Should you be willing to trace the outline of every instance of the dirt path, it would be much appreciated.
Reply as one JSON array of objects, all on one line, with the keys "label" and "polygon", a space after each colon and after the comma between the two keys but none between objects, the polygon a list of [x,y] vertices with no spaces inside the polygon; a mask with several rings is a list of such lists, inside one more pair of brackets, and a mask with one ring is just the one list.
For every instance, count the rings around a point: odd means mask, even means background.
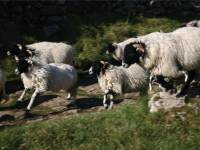
[{"label": "dirt path", "polygon": [[[85,73],[80,75],[81,80],[79,82],[79,87],[77,99],[77,107],[68,107],[69,101],[65,99],[67,94],[63,92],[55,93],[48,92],[40,95],[35,101],[33,107],[29,113],[26,112],[26,108],[30,99],[31,92],[25,97],[24,101],[20,103],[16,103],[17,98],[19,97],[23,89],[21,82],[17,81],[10,81],[7,86],[7,90],[9,93],[9,100],[5,103],[1,101],[0,108],[0,128],[3,128],[17,125],[30,123],[38,121],[51,119],[57,117],[68,117],[72,115],[79,115],[85,113],[97,112],[104,111],[108,111],[103,108],[102,103],[102,98],[101,91],[97,83],[96,79],[89,76]],[[140,93],[131,93],[125,95],[124,98],[119,98],[115,99],[115,103],[114,108],[115,109],[121,105],[127,104],[131,104],[136,103],[136,100]],[[200,87],[191,89],[190,90],[190,97],[194,97],[195,93],[200,93]]]},{"label": "dirt path", "polygon": [[[9,92],[9,100],[5,102],[1,102],[0,107],[0,128],[4,128],[9,126],[13,126],[23,124],[30,123],[38,121],[51,119],[56,117],[61,116],[65,117],[73,115],[78,115],[84,113],[89,113],[93,112],[106,111],[102,105],[102,98],[101,91],[95,79],[87,75],[82,75],[82,80],[79,81],[79,87],[77,99],[77,107],[68,107],[69,101],[65,99],[67,94],[63,92],[55,93],[49,92],[42,94],[36,99],[32,108],[30,112],[26,113],[26,109],[32,92],[30,90],[29,95],[25,97],[24,101],[20,103],[16,103],[17,98],[19,97],[23,89],[21,83],[18,81],[12,81],[8,84],[7,88]],[[135,103],[135,101],[131,99],[123,99],[119,98],[115,100],[114,110],[119,105],[130,103]],[[133,93],[128,97],[137,97],[139,93]]]}]

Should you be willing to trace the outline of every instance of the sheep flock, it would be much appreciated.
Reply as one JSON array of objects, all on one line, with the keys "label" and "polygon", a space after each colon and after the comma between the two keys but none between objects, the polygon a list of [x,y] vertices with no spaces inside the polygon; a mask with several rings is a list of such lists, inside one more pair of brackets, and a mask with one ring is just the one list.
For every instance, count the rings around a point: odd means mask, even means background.
[{"label": "sheep flock", "polygon": [[[176,97],[184,97],[188,95],[188,90],[192,82],[199,82],[200,76],[200,28],[199,21],[195,20],[169,33],[155,32],[149,34],[136,37],[131,37],[118,43],[116,42],[110,43],[104,51],[108,54],[112,55],[113,59],[119,62],[121,66],[116,66],[110,61],[100,60],[91,65],[89,69],[89,74],[97,77],[99,86],[101,88],[103,96],[102,99],[102,105],[106,108],[111,109],[113,106],[115,96],[131,92],[138,92],[148,94],[148,89],[152,92],[152,84],[158,85],[164,91],[173,94],[175,93]],[[63,89],[68,95],[66,97],[72,105],[76,106],[76,96],[78,85],[78,79],[75,56],[76,52],[73,46],[60,42],[40,42],[27,45],[16,44],[7,50],[7,54],[15,59],[16,63],[15,73],[20,76],[25,89],[18,98],[17,101],[19,103],[23,100],[25,95],[30,89],[34,90],[27,108],[27,112],[32,108],[33,103],[39,94],[48,91],[56,92]],[[3,99],[6,95],[6,78],[5,73],[0,67],[0,99]],[[185,77],[180,89],[169,81],[175,81],[181,77]],[[110,101],[107,100],[109,96]]]}]

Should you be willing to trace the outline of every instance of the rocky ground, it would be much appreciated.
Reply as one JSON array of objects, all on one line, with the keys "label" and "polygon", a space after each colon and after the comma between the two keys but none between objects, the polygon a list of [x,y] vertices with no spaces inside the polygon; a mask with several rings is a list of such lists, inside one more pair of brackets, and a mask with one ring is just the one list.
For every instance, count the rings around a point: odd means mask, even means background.
[{"label": "rocky ground", "polygon": [[[0,110],[0,127],[3,128],[9,126],[13,126],[22,124],[31,123],[37,121],[45,120],[50,119],[57,117],[67,117],[71,115],[78,115],[83,113],[87,113],[104,111],[108,111],[103,108],[102,103],[102,94],[100,89],[97,83],[95,78],[90,76],[85,73],[80,74],[82,80],[79,81],[79,85],[77,100],[77,107],[68,107],[69,102],[66,98],[67,93],[61,92],[57,93],[47,92],[40,95],[36,100],[30,112],[26,113],[26,107],[28,104],[32,91],[30,91],[25,98],[23,102],[19,103],[16,103],[17,98],[19,97],[23,89],[21,82],[17,80],[15,81],[9,81],[7,85],[7,89],[9,96],[8,100],[1,101]],[[115,100],[115,104],[113,110],[120,106],[126,104],[132,104],[136,103],[139,93],[130,93],[125,95],[122,97],[117,97]],[[189,92],[193,94],[189,97],[195,97],[195,93],[199,93],[200,88],[192,88]],[[166,93],[164,98],[166,100]],[[162,97],[160,97],[160,98],[162,102]],[[171,97],[169,95],[169,100]],[[200,100],[199,98],[196,99]],[[193,105],[190,106],[193,107]],[[198,109],[199,112],[199,106]]]}]

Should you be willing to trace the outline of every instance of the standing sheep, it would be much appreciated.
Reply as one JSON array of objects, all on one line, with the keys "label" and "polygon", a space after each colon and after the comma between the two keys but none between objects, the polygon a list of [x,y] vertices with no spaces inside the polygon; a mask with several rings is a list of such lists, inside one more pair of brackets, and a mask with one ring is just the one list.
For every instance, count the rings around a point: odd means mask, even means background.
[{"label": "standing sheep", "polygon": [[126,68],[115,66],[112,65],[107,62],[106,62],[101,61],[96,64],[93,65],[89,70],[89,74],[96,74],[97,76],[99,85],[104,93],[104,97],[103,102],[104,107],[107,107],[106,100],[107,102],[107,96],[110,95],[110,100],[111,100],[110,104],[109,109],[111,109],[113,105],[113,95],[116,94],[121,94],[127,92],[131,92],[140,90],[144,90],[145,91],[146,86],[148,82],[148,76],[146,72],[140,66],[136,64],[131,66],[128,68]]},{"label": "standing sheep", "polygon": [[[29,78],[30,73],[31,75],[31,80],[27,80],[33,82],[25,82],[25,87],[34,88],[35,90],[27,107],[27,110],[31,110],[30,109],[37,95],[42,92],[49,91],[53,91],[55,92],[60,90],[64,90],[69,93],[68,98],[69,99],[74,100],[71,102],[75,102],[76,91],[77,87],[77,73],[74,67],[67,64],[56,63],[52,63],[44,65],[40,65],[34,64],[36,62],[32,61],[23,59],[22,60],[20,59],[17,63],[16,73],[21,74],[26,77]],[[22,99],[25,93],[23,93],[19,100],[23,100]]]},{"label": "standing sheep", "polygon": [[[176,78],[183,74],[183,71],[187,72],[188,76],[187,80],[181,90],[176,96],[179,97],[185,95],[190,84],[196,74],[200,69],[200,28],[192,27],[186,27],[184,28],[180,28],[172,32],[168,33],[162,33],[156,32],[143,36],[137,38],[125,47],[124,52],[124,56],[123,61],[127,66],[134,63],[141,63],[142,66],[151,72],[151,74],[156,75],[172,78]],[[164,82],[162,80],[158,82]]]},{"label": "standing sheep", "polygon": [[6,77],[2,70],[0,68],[0,101],[1,99],[6,97],[5,86],[6,81]]},{"label": "standing sheep", "polygon": [[38,43],[31,44],[27,45],[23,45],[19,44],[13,46],[13,48],[8,51],[7,54],[9,55],[13,55],[17,61],[20,59],[31,58],[39,63],[43,65],[50,63],[63,63],[67,64],[74,65],[75,61],[75,51],[73,47],[67,44],[60,42],[61,43],[51,42],[40,42]]}]

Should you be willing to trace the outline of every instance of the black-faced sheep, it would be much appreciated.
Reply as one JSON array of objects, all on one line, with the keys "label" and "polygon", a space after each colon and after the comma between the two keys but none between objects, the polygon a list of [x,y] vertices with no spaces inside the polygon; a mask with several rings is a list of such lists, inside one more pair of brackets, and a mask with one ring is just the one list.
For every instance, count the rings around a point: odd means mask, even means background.
[{"label": "black-faced sheep", "polygon": [[179,97],[185,95],[190,83],[200,69],[200,28],[192,27],[186,27],[184,28],[180,28],[172,32],[168,33],[162,33],[156,32],[143,36],[137,38],[125,47],[124,52],[124,56],[123,61],[127,66],[134,63],[139,63],[145,68],[150,71],[154,75],[158,75],[171,78],[176,78],[183,74],[183,72],[187,72],[188,78],[181,90],[176,96]]},{"label": "black-faced sheep", "polygon": [[18,44],[13,46],[7,53],[9,55],[13,55],[17,62],[20,58],[22,59],[31,58],[39,63],[43,65],[50,63],[63,63],[67,64],[74,65],[75,61],[75,52],[74,48],[70,45],[60,42],[61,43],[51,42],[39,42],[34,44],[24,45]]},{"label": "black-faced sheep", "polygon": [[[52,63],[44,65],[40,66],[42,65],[32,64],[35,62],[28,60],[24,59],[20,59],[17,63],[16,73],[21,74],[26,77],[31,79],[28,79],[28,82],[24,82],[26,87],[30,88],[34,88],[35,90],[27,107],[27,110],[31,110],[30,109],[37,95],[42,92],[49,91],[55,91],[64,90],[69,93],[68,99],[69,98],[74,102],[76,94],[77,84],[77,73],[74,67],[67,64],[56,63]],[[25,88],[25,90],[22,94],[22,96],[18,100],[22,100],[27,88]]]},{"label": "black-faced sheep", "polygon": [[107,107],[106,100],[107,102],[107,96],[110,95],[110,100],[111,100],[110,104],[109,109],[111,109],[113,105],[113,98],[114,94],[120,94],[128,92],[138,91],[141,90],[146,91],[146,88],[148,84],[148,76],[145,70],[140,67],[140,66],[136,64],[132,65],[128,68],[118,67],[119,66],[114,66],[108,63],[109,62],[100,61],[92,66],[89,70],[89,74],[96,74],[97,76],[99,85],[104,93],[104,97],[103,102],[104,107]]}]

